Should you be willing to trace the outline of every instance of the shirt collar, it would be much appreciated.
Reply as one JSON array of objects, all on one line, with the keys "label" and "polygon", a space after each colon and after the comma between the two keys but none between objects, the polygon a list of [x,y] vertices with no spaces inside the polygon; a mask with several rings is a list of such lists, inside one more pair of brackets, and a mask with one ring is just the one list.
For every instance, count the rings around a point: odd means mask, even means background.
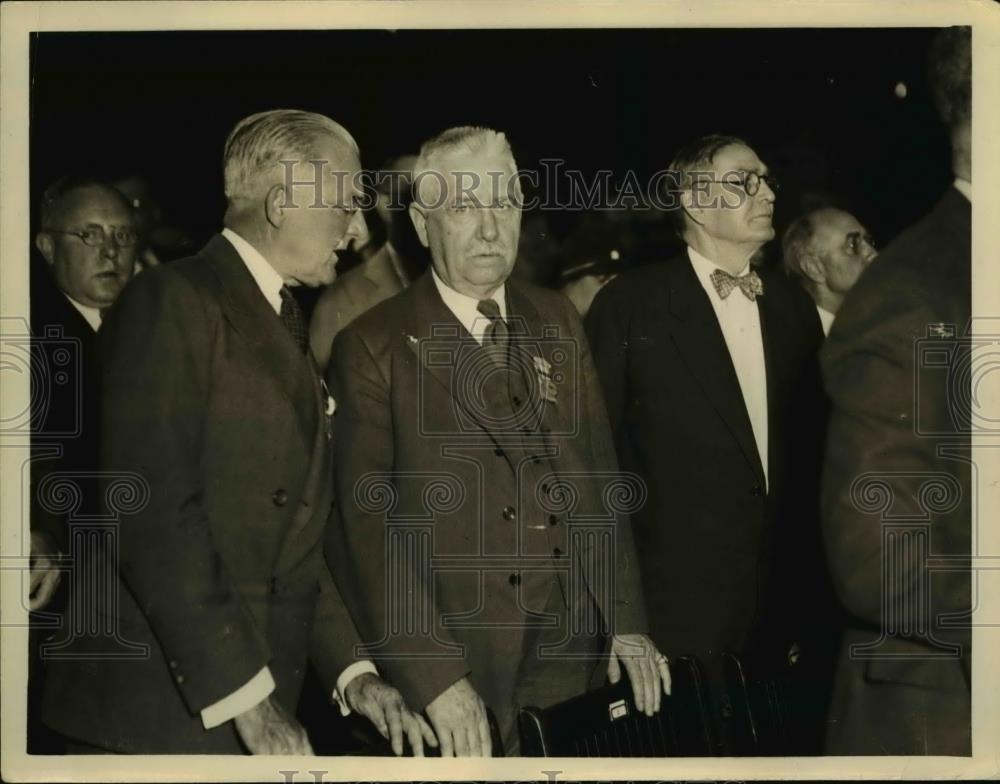
[{"label": "shirt collar", "polygon": [[835,314],[817,305],[817,310],[821,323],[823,331],[825,336],[828,336],[835,317]]},{"label": "shirt collar", "polygon": [[[451,288],[440,279],[435,270],[431,266],[431,273],[436,287],[444,303],[460,322],[478,342],[482,344],[489,320],[478,311],[477,307],[479,300],[456,291]],[[502,284],[491,296],[499,308],[501,317],[506,321],[507,317],[505,298],[505,284]]]},{"label": "shirt collar", "polygon": [[280,289],[285,285],[281,276],[256,248],[234,231],[228,228],[224,228],[221,233],[233,246],[255,281],[258,287],[276,314],[280,315],[281,307]]},{"label": "shirt collar", "polygon": [[[721,301],[715,286],[712,282],[711,277],[712,273],[717,270],[722,268],[689,245],[688,248],[688,255],[695,272],[704,288],[713,296]],[[749,257],[745,265],[735,277],[742,277],[749,273]],[[722,270],[728,273],[728,270]]]},{"label": "shirt collar", "polygon": [[102,323],[102,315],[100,309],[90,306],[84,305],[63,292],[64,295],[69,302],[82,316],[95,333],[99,330]]},{"label": "shirt collar", "polygon": [[953,183],[955,188],[967,198],[971,203],[972,197],[972,186],[970,181],[960,178],[956,178]]}]

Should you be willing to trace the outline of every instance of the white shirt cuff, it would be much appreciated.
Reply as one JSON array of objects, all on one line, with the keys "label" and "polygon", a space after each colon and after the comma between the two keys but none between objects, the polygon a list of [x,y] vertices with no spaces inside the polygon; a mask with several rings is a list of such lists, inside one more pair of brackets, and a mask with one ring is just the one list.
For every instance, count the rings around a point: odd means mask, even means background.
[{"label": "white shirt cuff", "polygon": [[348,716],[351,712],[345,697],[346,689],[350,682],[360,675],[367,673],[378,675],[377,669],[371,661],[367,660],[361,660],[353,663],[346,668],[337,679],[336,688],[331,698],[339,705],[342,716]]},{"label": "white shirt cuff", "polygon": [[201,711],[201,717],[205,729],[212,729],[230,720],[255,706],[268,697],[275,688],[275,683],[268,667],[264,666],[251,680],[234,692]]}]

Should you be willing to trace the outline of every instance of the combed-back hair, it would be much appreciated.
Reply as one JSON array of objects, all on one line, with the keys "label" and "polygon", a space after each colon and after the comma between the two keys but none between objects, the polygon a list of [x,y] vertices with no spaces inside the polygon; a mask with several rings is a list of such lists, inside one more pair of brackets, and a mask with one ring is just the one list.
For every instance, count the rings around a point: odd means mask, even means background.
[{"label": "combed-back hair", "polygon": [[430,172],[439,173],[434,164],[437,159],[456,151],[465,151],[474,153],[484,151],[493,151],[510,159],[512,171],[516,172],[517,168],[511,146],[504,133],[483,126],[460,126],[450,128],[434,136],[423,144],[414,167],[414,197],[419,200],[420,196],[419,190]]},{"label": "combed-back hair", "polygon": [[255,196],[261,185],[269,184],[269,171],[283,160],[311,160],[319,140],[325,135],[332,135],[344,141],[353,151],[358,152],[358,145],[345,128],[325,115],[300,110],[278,109],[253,114],[239,121],[230,133],[225,143],[223,159],[225,196],[230,200]]}]

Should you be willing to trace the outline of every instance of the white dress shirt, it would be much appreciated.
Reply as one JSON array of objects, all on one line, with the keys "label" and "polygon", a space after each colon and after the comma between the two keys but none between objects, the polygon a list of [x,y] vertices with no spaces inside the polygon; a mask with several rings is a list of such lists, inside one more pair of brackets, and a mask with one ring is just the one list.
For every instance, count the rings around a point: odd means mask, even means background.
[{"label": "white dress shirt", "polygon": [[[202,710],[201,715],[204,727],[208,729],[218,726],[252,708],[270,695],[276,686],[269,668],[265,666],[249,681],[234,692]],[[285,283],[280,275],[252,245],[231,229],[225,228],[221,233],[234,247],[263,294],[276,313],[280,315],[281,304],[280,289]],[[378,673],[371,661],[359,661],[351,664],[338,676],[335,693],[331,697],[339,704],[342,715],[348,715],[350,711],[343,696],[347,685],[356,677],[366,672]]]},{"label": "white dress shirt", "polygon": [[82,316],[95,333],[99,330],[102,323],[102,318],[101,311],[97,308],[84,305],[63,292],[64,295],[69,302]]},{"label": "white dress shirt", "polygon": [[[737,376],[762,465],[766,484],[768,476],[768,429],[766,368],[758,304],[745,296],[741,290],[734,289],[725,300],[720,297],[711,280],[712,273],[720,267],[689,246],[688,255],[695,272],[713,307]],[[749,273],[749,261],[736,277],[741,277]]]},{"label": "white dress shirt", "polygon": [[828,336],[833,322],[835,318],[835,314],[817,305],[816,307],[821,323],[824,335],[824,336]]},{"label": "white dress shirt", "polygon": [[972,186],[970,181],[960,178],[955,178],[953,185],[961,193],[971,202],[972,198]]},{"label": "white dress shirt", "polygon": [[[432,266],[432,277],[442,299],[449,309],[480,345],[483,343],[486,331],[489,325],[489,319],[478,311],[479,299],[457,292],[442,281]],[[503,284],[490,296],[499,306],[500,315],[506,323],[507,317],[505,298],[505,284]]]}]

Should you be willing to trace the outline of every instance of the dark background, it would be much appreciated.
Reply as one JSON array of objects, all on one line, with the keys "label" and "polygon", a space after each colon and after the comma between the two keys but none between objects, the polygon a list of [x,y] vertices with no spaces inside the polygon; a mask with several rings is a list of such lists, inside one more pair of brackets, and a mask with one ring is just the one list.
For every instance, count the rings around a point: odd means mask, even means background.
[{"label": "dark background", "polygon": [[[365,167],[376,167],[390,154],[417,150],[422,140],[451,124],[485,124],[507,132],[521,168],[535,167],[539,158],[558,157],[586,172],[609,167],[619,176],[633,168],[641,181],[668,164],[677,146],[706,131],[736,133],[749,141],[782,181],[775,219],[779,232],[802,208],[817,202],[838,202],[852,210],[883,244],[932,205],[951,178],[946,134],[930,104],[924,78],[926,52],[933,29],[647,30],[534,30],[37,33],[32,40],[31,144],[32,204],[46,183],[67,172],[96,172],[114,176],[136,170],[147,175],[167,216],[200,242],[220,227],[222,214],[221,148],[235,121],[252,112],[279,107],[310,109],[328,114],[346,126],[360,143]],[[564,237],[577,216],[553,216],[554,233]],[[908,86],[905,100],[893,93],[898,81]]]}]

